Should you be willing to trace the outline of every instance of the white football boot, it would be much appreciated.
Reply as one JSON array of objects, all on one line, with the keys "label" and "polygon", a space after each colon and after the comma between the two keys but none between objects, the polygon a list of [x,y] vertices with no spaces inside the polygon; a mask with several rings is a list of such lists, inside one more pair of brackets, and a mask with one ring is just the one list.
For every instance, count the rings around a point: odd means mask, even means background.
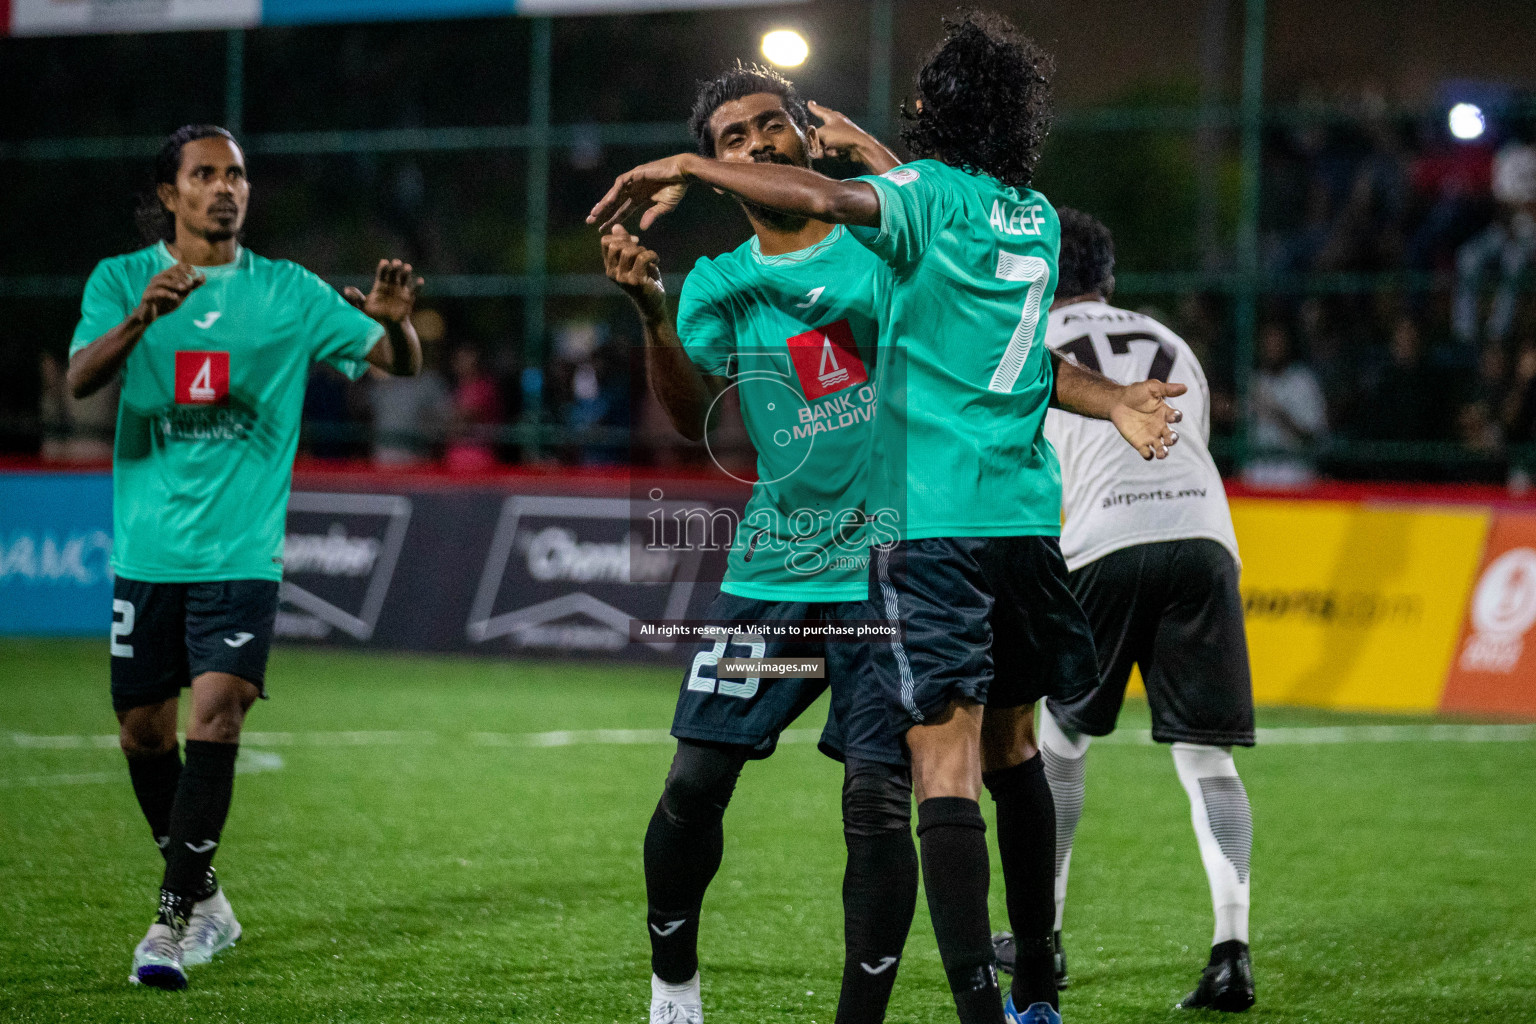
[{"label": "white football boot", "polygon": [[145,937],[135,948],[130,982],[167,990],[179,990],[187,987],[187,977],[183,966],[180,936],[176,930],[167,925],[158,923],[151,925]]},{"label": "white football boot", "polygon": [[242,930],[221,887],[212,896],[196,903],[180,941],[182,964],[186,967],[199,966],[210,962],[213,957],[231,946],[241,937]]},{"label": "white football boot", "polygon": [[700,980],[700,976],[697,972],[689,982],[679,985],[669,984],[652,975],[652,998],[650,1010],[650,1024],[702,1024],[703,1019]]}]

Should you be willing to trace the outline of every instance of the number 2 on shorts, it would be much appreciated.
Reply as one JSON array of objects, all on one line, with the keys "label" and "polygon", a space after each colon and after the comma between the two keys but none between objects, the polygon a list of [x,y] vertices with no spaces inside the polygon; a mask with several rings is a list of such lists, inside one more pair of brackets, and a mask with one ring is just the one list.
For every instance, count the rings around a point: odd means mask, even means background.
[{"label": "number 2 on shorts", "polygon": [[999,250],[995,275],[999,280],[1014,281],[1027,281],[1030,285],[1019,322],[988,385],[989,391],[1005,393],[1011,392],[1026,361],[1038,326],[1044,294],[1050,275],[1049,263],[1041,257],[1021,255]]},{"label": "number 2 on shorts", "polygon": [[135,612],[134,606],[129,600],[115,598],[113,602],[114,620],[111,626],[109,637],[109,649],[112,657],[132,658],[134,654],[132,645],[120,642],[121,639],[130,636],[134,630]]}]

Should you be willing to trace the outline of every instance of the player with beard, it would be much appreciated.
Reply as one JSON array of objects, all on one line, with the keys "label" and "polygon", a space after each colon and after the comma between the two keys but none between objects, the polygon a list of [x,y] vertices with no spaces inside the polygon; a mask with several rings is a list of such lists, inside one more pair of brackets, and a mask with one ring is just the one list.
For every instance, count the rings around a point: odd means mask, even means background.
[{"label": "player with beard", "polygon": [[[1046,343],[1066,358],[1122,382],[1148,378],[1184,384],[1189,390],[1176,401],[1189,424],[1183,445],[1155,470],[1126,452],[1108,425],[1056,410],[1047,414],[1046,433],[1060,456],[1065,500],[1062,545],[1072,588],[1094,628],[1101,683],[1083,696],[1048,700],[1040,744],[1058,812],[1055,922],[1058,950],[1073,841],[1084,798],[1084,766],[1090,739],[1113,732],[1133,664],[1139,665],[1152,715],[1153,740],[1170,744],[1176,772],[1190,800],[1192,819],[1212,898],[1216,926],[1209,961],[1197,986],[1179,1006],[1242,1012],[1255,1002],[1248,944],[1252,818],[1248,797],[1232,756],[1232,747],[1254,745],[1254,710],[1241,595],[1237,543],[1221,477],[1207,448],[1210,419],[1208,388],[1200,363],[1185,342],[1153,318],[1108,304],[1114,288],[1114,248],[1109,229],[1083,212],[1061,209],[1060,286],[1050,311]],[[1060,984],[1067,982],[1064,954],[1058,966]]]},{"label": "player with beard", "polygon": [[[702,901],[723,857],[723,815],[744,764],[771,755],[779,735],[831,684],[833,710],[822,748],[845,762],[843,813],[848,858],[844,881],[845,964],[836,1020],[840,1024],[878,1024],[884,1015],[915,907],[918,865],[910,831],[910,780],[899,738],[885,730],[879,695],[870,691],[864,643],[789,643],[754,633],[765,621],[878,619],[868,601],[863,471],[875,395],[868,382],[889,274],[884,264],[837,225],[742,202],[754,235],[734,251],[698,261],[681,292],[674,327],[655,254],[619,224],[601,238],[606,272],[632,298],[643,326],[650,387],[680,433],[694,441],[705,437],[711,412],[727,391],[736,390],[747,432],[758,453],[757,478],[730,553],[726,576],[706,617],[734,624],[729,638],[701,646],[683,683],[672,730],[678,746],[644,844],[652,970],[652,1024],[695,1024],[703,1018],[697,935]],[[730,163],[807,168],[828,144],[877,171],[898,163],[891,153],[837,112],[814,108],[825,124],[818,131],[792,85],[770,69],[740,65],[701,85],[690,121],[701,155]],[[716,670],[722,657],[825,657],[826,679],[721,678]]]},{"label": "player with beard", "polygon": [[[1059,465],[1042,429],[1048,405],[1109,421],[1145,459],[1166,458],[1179,414],[1162,400],[1184,388],[1154,380],[1123,386],[1051,355],[1043,343],[1046,310],[1055,288],[1058,227],[1054,209],[1029,185],[1048,125],[1050,58],[1002,18],[975,13],[945,24],[945,38],[917,72],[917,102],[902,135],[919,160],[879,175],[838,182],[805,168],[729,162],[684,153],[622,174],[588,219],[603,225],[640,211],[642,229],[681,200],[677,186],[695,179],[763,206],[844,225],[891,269],[894,280],[881,322],[878,365],[879,421],[872,437],[869,507],[903,509],[899,541],[872,557],[872,584],[887,619],[902,621],[905,639],[877,649],[872,661],[887,698],[891,729],[903,735],[911,753],[925,886],[938,946],[963,1024],[1059,1021],[1052,946],[1055,811],[1034,740],[1033,705],[1042,696],[1072,697],[1097,683],[1090,627],[1069,588],[1059,545],[1061,497]],[[998,990],[987,910],[988,862],[978,793],[984,783],[994,795],[1010,925],[1018,942],[1016,972],[1005,1008]]]},{"label": "player with beard", "polygon": [[[68,367],[68,382],[77,399],[122,376],[114,455],[114,621],[110,632],[111,696],[134,790],[165,863],[155,922],[134,951],[131,981],[169,990],[186,987],[186,967],[206,962],[240,938],[240,926],[211,866],[228,813],[240,734],[247,711],[264,692],[264,674],[277,606],[287,503],[305,390],[312,364],[324,361],[356,380],[372,365],[392,374],[413,375],[421,368],[421,348],[409,319],[420,282],[400,260],[381,261],[368,295],[349,287],[345,298],[310,272],[290,262],[267,260],[240,246],[250,191],[243,151],[229,131],[193,124],[168,136],[154,163],[154,187],[139,215],[149,247],[100,262],[87,282]],[[192,691],[183,764],[177,738],[179,696],[184,687]]]}]

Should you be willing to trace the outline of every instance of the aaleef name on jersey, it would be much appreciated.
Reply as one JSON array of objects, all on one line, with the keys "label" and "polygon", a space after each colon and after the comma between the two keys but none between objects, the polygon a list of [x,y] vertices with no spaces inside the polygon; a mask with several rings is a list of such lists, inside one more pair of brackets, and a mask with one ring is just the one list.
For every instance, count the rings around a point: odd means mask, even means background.
[{"label": "aaleef name on jersey", "polygon": [[1016,236],[1025,235],[1038,237],[1045,222],[1042,205],[1038,203],[1026,205],[1005,205],[999,200],[994,200],[989,220],[994,230],[1005,235]]}]

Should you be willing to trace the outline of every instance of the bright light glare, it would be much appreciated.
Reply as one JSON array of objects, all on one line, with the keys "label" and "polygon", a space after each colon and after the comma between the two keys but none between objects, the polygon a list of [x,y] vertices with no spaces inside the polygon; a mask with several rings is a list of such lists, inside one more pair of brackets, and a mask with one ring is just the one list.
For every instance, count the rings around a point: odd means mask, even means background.
[{"label": "bright light glare", "polygon": [[1463,102],[1456,104],[1450,109],[1448,119],[1449,129],[1453,136],[1462,140],[1473,140],[1482,136],[1486,127],[1484,114],[1478,106],[1470,103]]},{"label": "bright light glare", "polygon": [[792,30],[773,30],[764,35],[761,46],[764,57],[772,63],[784,67],[797,67],[806,60],[809,50],[806,40],[798,33]]}]

